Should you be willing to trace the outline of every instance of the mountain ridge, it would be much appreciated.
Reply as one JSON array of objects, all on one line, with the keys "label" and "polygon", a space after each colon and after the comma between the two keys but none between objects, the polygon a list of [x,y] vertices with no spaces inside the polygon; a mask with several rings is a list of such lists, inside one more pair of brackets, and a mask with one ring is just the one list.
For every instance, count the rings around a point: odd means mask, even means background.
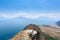
[{"label": "mountain ridge", "polygon": [[[55,30],[59,30],[57,28],[54,27],[50,27],[50,26],[49,27],[48,26],[46,27],[46,26],[39,26],[34,24],[30,24],[26,26],[22,31],[24,31],[24,30],[29,30],[29,29],[35,30],[36,32],[38,32],[38,34],[34,36],[33,36],[33,40],[60,40],[59,38],[60,38],[59,34],[60,35],[60,32],[57,32]],[[12,39],[17,37],[16,36],[18,37],[19,35],[22,35],[18,33],[17,35],[15,35],[15,37],[13,37]],[[54,29],[54,31],[50,31]],[[30,36],[32,40],[32,36]],[[36,39],[37,37],[38,39]],[[39,35],[37,36],[37,35]],[[24,33],[24,32],[23,33]],[[18,36],[17,35],[18,35]],[[29,35],[28,36],[29,36]],[[57,39],[58,38],[58,39]]]}]

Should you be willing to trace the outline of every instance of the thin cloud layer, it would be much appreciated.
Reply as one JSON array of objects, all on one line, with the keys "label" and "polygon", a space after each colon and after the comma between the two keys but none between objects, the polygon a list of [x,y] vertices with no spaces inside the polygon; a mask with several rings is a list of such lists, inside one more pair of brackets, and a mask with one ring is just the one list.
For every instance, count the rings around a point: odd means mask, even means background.
[{"label": "thin cloud layer", "polygon": [[50,14],[44,13],[46,14],[42,13],[44,14],[40,13],[42,14],[35,14],[23,13],[18,13],[14,14],[0,14],[0,18],[8,18],[6,19],[10,18],[9,19],[22,17],[24,18],[35,19],[41,18],[41,17],[53,19],[60,19],[60,14],[54,14],[50,13],[52,14],[48,13]]}]

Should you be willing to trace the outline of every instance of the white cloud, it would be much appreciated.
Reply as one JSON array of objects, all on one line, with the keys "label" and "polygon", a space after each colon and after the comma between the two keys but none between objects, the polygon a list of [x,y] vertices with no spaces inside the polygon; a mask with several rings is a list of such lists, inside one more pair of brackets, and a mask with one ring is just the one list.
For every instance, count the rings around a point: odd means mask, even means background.
[{"label": "white cloud", "polygon": [[2,14],[1,12],[0,17],[1,18],[15,18],[22,17],[32,19],[36,19],[41,17],[53,19],[60,19],[60,14],[55,14],[57,13],[54,14],[50,13],[52,14],[48,13],[50,14],[46,13],[45,14],[43,13],[34,14],[26,13],[21,13],[9,14]]}]

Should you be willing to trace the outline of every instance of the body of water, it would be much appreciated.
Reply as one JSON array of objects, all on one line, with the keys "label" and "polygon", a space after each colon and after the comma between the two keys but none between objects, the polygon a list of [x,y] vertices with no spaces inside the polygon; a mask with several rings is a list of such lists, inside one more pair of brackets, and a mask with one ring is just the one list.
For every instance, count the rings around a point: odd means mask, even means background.
[{"label": "body of water", "polygon": [[7,40],[11,38],[19,32],[19,31],[23,30],[24,27],[22,26],[16,26],[18,27],[14,26],[0,26],[0,40]]}]

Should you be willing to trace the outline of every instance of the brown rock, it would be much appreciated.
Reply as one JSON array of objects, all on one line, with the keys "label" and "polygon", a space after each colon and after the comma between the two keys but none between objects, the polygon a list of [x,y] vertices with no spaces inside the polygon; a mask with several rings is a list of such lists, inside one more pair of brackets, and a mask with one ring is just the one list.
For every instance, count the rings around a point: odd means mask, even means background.
[{"label": "brown rock", "polygon": [[37,31],[37,34],[31,39],[34,40],[44,40],[43,34],[39,27],[38,26],[34,24],[29,24],[31,25],[27,25],[24,29],[24,30],[31,29]]}]

